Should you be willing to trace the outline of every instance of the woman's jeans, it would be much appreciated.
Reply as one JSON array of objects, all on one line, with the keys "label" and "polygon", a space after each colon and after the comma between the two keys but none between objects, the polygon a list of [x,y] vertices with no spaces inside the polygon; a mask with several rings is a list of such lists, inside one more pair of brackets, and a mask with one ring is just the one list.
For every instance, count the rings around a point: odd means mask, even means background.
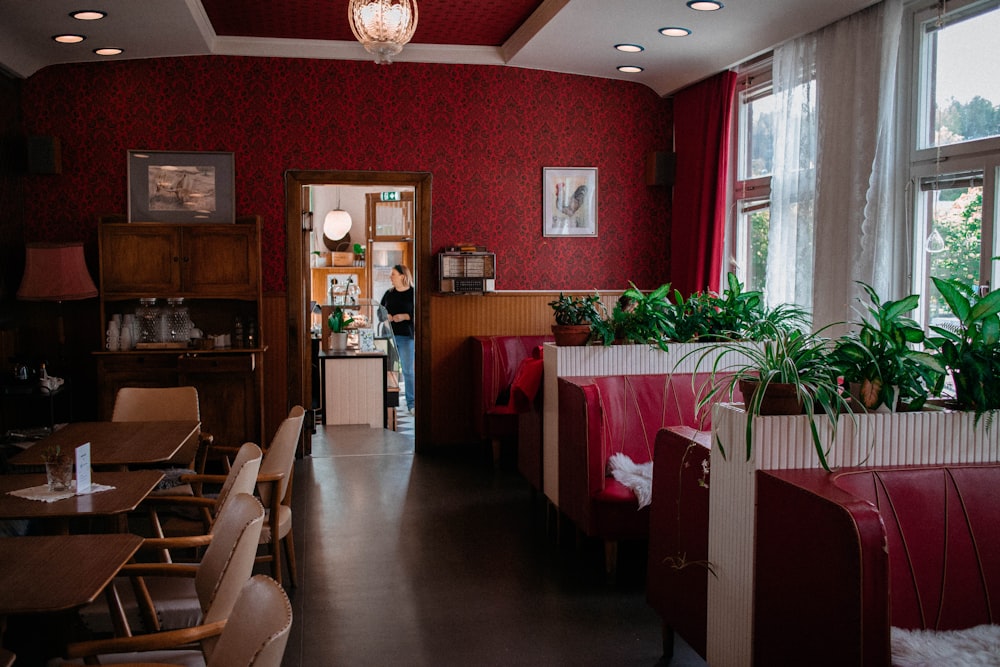
[{"label": "woman's jeans", "polygon": [[414,341],[413,337],[407,336],[396,336],[395,339],[399,354],[402,369],[405,392],[406,402],[408,409],[413,410],[415,403],[414,355]]}]

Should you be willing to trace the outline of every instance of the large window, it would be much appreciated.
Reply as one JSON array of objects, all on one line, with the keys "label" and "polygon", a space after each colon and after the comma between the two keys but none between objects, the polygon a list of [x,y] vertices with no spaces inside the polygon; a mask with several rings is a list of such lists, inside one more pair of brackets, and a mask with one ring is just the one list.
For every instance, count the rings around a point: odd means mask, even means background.
[{"label": "large window", "polygon": [[771,61],[768,59],[743,68],[738,79],[737,147],[735,201],[735,211],[729,245],[731,258],[729,269],[737,275],[749,290],[765,290],[770,215],[771,175],[773,170],[775,101],[771,85]]},{"label": "large window", "polygon": [[932,276],[959,280],[971,286],[984,289],[997,284],[1000,276],[992,258],[1000,253],[995,243],[997,236],[997,183],[1000,155],[1000,52],[995,47],[996,34],[1000,33],[1000,0],[949,2],[913,14],[914,127],[910,169],[914,230],[914,290],[924,295],[922,316],[928,324],[948,324],[950,315],[930,280]]}]

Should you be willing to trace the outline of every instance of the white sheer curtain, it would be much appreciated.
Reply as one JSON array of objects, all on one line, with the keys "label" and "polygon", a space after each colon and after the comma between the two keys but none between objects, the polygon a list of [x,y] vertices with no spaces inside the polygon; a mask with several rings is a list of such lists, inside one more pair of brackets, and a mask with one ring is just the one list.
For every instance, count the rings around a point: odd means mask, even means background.
[{"label": "white sheer curtain", "polygon": [[768,302],[792,301],[813,310],[814,327],[852,319],[856,296],[863,294],[855,281],[871,283],[886,299],[897,285],[896,265],[905,254],[905,240],[897,231],[897,195],[892,183],[895,160],[895,76],[901,17],[900,0],[889,0],[775,49],[773,78],[778,110],[769,247]]},{"label": "white sheer curtain", "polygon": [[770,304],[795,303],[807,308],[812,307],[813,243],[813,205],[816,187],[816,140],[817,132],[814,72],[816,41],[814,34],[793,41],[776,49],[773,64],[772,83],[776,104],[776,115],[774,131],[775,145],[771,195],[771,211],[768,242],[767,299]]}]

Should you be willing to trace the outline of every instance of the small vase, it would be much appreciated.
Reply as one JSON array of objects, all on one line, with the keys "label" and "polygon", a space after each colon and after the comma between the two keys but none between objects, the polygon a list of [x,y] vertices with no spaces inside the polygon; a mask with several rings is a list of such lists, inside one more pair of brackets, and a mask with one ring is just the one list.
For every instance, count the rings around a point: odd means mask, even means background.
[{"label": "small vase", "polygon": [[73,480],[74,464],[72,459],[66,457],[66,459],[53,462],[46,462],[45,464],[48,487],[50,492],[58,492],[70,490],[72,485]]}]

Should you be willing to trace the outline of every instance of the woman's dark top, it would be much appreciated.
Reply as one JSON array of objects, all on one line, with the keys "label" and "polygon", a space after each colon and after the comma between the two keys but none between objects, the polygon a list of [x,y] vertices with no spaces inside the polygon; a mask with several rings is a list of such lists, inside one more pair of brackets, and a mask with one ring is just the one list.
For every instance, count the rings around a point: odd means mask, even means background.
[{"label": "woman's dark top", "polygon": [[403,291],[398,291],[394,288],[387,291],[381,301],[390,315],[405,313],[409,315],[409,320],[391,323],[392,329],[395,336],[404,336],[413,337],[414,333],[413,321],[414,315],[414,289],[410,287]]}]

